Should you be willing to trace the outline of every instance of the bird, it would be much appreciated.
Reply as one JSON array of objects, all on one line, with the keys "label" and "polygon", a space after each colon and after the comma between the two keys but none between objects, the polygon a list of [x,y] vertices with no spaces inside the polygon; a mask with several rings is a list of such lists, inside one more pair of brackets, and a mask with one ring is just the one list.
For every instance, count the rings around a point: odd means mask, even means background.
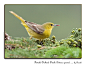
[{"label": "bird", "polygon": [[49,37],[51,34],[52,30],[54,27],[55,26],[60,26],[60,25],[49,22],[47,22],[43,24],[42,25],[31,22],[25,20],[21,17],[12,11],[8,11],[20,20],[22,25],[24,26],[27,31],[30,37],[31,35],[31,38],[35,38],[39,40],[42,40]]}]

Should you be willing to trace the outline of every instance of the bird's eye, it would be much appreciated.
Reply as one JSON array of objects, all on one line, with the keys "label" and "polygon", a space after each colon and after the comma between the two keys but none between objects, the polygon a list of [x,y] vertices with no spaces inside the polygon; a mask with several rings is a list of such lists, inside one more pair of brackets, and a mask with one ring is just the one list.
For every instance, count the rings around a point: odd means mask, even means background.
[{"label": "bird's eye", "polygon": [[53,26],[53,24],[50,25]]}]

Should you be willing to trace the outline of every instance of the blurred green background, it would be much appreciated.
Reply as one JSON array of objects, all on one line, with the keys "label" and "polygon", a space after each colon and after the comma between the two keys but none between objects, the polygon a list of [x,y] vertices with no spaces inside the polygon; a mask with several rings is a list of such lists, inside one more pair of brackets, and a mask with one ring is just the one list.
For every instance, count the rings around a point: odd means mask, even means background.
[{"label": "blurred green background", "polygon": [[47,4],[36,4],[38,5],[34,4],[12,4],[8,5],[10,4],[5,4],[5,32],[6,32],[11,36],[13,37],[11,38],[18,37],[29,37],[28,33],[27,32],[24,27],[24,26],[21,25],[21,21],[16,18],[15,16],[10,13],[9,12],[9,11],[13,11],[19,15],[20,16],[27,21],[33,22],[35,23],[42,24],[46,22],[51,22],[56,24],[60,24],[60,26],[54,27],[50,37],[53,35],[55,35],[57,40],[59,40],[63,38],[65,38],[69,36],[72,29],[75,28],[81,28],[82,26],[81,27],[82,19],[82,7],[81,9],[82,5],[80,4],[71,4],[67,5],[59,4],[60,5],[56,4],[49,4],[51,5]]}]

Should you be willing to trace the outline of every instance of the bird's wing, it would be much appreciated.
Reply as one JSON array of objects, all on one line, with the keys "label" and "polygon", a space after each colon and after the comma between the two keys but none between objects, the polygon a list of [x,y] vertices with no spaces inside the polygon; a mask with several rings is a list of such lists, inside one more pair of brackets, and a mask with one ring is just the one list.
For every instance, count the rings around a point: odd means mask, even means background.
[{"label": "bird's wing", "polygon": [[42,26],[32,22],[29,22],[25,21],[25,22],[29,28],[30,28],[35,32],[39,34],[43,34],[44,30],[44,28],[42,28]]}]

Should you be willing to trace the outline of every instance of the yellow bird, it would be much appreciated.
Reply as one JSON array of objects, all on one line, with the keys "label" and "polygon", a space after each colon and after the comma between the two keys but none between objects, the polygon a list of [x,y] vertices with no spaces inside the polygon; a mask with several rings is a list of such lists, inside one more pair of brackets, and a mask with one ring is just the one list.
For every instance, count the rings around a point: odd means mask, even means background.
[{"label": "yellow bird", "polygon": [[42,25],[37,24],[32,22],[28,22],[23,19],[23,18],[19,16],[15,13],[13,11],[9,11],[9,12],[19,19],[20,21],[21,19],[22,24],[25,28],[30,36],[40,40],[47,38],[51,35],[51,32],[54,26],[59,26],[61,25],[54,24],[50,22],[45,23]]}]

